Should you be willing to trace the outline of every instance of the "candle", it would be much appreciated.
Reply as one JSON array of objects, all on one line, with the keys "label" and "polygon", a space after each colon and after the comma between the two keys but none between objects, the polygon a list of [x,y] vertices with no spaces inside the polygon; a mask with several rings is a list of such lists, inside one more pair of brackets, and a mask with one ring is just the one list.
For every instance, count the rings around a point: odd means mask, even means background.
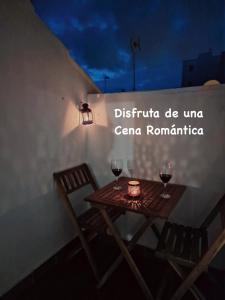
[{"label": "candle", "polygon": [[128,184],[128,195],[131,197],[139,197],[141,193],[140,184],[140,182],[138,181],[129,181]]}]

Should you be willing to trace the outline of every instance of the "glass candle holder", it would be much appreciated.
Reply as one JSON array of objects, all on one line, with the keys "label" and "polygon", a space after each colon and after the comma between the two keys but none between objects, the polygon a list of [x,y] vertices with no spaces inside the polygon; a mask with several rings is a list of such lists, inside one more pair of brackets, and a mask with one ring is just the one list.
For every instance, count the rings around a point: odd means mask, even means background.
[{"label": "glass candle holder", "polygon": [[128,184],[128,195],[129,197],[133,197],[135,198],[140,196],[141,195],[141,191],[140,182],[138,181],[129,181]]}]

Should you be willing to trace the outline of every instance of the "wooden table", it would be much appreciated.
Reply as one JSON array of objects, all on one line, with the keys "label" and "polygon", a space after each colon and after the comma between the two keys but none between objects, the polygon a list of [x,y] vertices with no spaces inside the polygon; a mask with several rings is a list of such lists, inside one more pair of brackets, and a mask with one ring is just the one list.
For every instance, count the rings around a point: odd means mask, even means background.
[{"label": "wooden table", "polygon": [[[167,219],[170,215],[172,211],[179,201],[185,189],[185,186],[173,184],[169,184],[167,187],[167,192],[172,196],[168,199],[164,199],[159,196],[163,191],[163,184],[159,182],[138,179],[141,183],[142,194],[139,200],[130,200],[127,196],[127,189],[129,178],[125,177],[121,177],[118,182],[122,188],[121,190],[114,190],[115,181],[103,187],[86,197],[85,200],[91,203],[91,204],[99,209],[110,231],[121,251],[121,254],[110,267],[103,276],[98,286],[101,287],[112,273],[122,261],[123,257],[125,258],[144,293],[147,299],[154,299],[148,287],[133,259],[130,252],[148,227],[151,226],[155,234],[158,235],[157,229],[153,222],[156,218]],[[127,245],[125,244],[121,237],[119,232],[113,224],[106,211],[108,206],[118,207],[126,211],[130,211],[144,215],[146,220],[144,222]]]}]

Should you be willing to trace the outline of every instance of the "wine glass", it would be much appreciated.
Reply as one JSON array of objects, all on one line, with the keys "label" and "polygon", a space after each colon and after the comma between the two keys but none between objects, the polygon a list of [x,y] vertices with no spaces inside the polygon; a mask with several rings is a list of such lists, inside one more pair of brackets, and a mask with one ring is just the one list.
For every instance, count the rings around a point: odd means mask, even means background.
[{"label": "wine glass", "polygon": [[120,174],[121,174],[123,166],[123,161],[120,159],[113,159],[111,162],[111,169],[113,173],[116,177],[116,185],[112,188],[116,190],[120,190],[122,188],[118,183],[118,179]]},{"label": "wine glass", "polygon": [[164,185],[164,189],[162,194],[160,196],[165,199],[169,199],[171,196],[167,193],[166,192],[167,183],[169,182],[172,177],[172,166],[171,162],[166,162],[168,163],[163,164],[161,168],[160,167],[159,176]]},{"label": "wine glass", "polygon": [[130,159],[128,159],[127,162],[127,169],[131,177],[132,179],[134,175],[134,161]]}]

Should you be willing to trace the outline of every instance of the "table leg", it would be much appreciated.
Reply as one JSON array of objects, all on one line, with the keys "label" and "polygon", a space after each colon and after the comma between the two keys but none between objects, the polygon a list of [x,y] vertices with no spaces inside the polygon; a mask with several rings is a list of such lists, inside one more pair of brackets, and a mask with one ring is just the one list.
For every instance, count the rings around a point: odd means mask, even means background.
[{"label": "table leg", "polygon": [[[147,228],[148,226],[153,225],[154,218],[147,217],[145,221],[140,228],[135,234],[129,242],[127,246],[127,248],[130,252],[133,249],[138,240],[143,234]],[[117,267],[119,266],[123,259],[123,255],[121,253],[116,259],[114,262],[105,273],[99,282],[97,286],[97,288],[101,288],[105,283],[110,276]]]},{"label": "table leg", "polygon": [[100,211],[107,225],[118,245],[124,258],[125,258],[127,262],[138,282],[141,288],[147,299],[149,299],[153,300],[153,297],[145,281],[135,263],[127,248],[125,244],[121,238],[119,233],[112,223],[105,209],[104,208],[100,208]]}]

